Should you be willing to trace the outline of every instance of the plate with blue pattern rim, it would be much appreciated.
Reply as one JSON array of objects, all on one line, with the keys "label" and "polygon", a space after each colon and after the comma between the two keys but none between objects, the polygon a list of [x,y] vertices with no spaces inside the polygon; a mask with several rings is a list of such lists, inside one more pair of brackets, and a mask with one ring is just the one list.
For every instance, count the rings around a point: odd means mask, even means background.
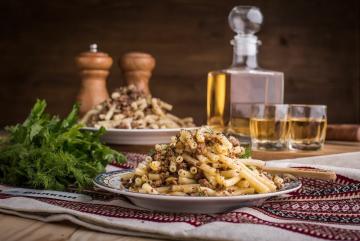
[{"label": "plate with blue pattern rim", "polygon": [[[177,135],[182,129],[189,130],[193,130],[199,127],[191,127],[189,128],[183,128],[161,129],[124,129],[108,128],[104,134],[101,138],[102,141],[109,144],[134,145],[149,145],[162,144],[169,143],[171,137]],[[82,130],[89,131],[98,131],[100,128],[90,127],[83,127]]]},{"label": "plate with blue pattern rim", "polygon": [[183,213],[203,213],[207,214],[216,213],[221,213],[231,211],[241,207],[259,206],[265,201],[270,198],[293,192],[301,188],[301,183],[298,179],[285,184],[283,188],[276,192],[260,194],[256,194],[233,196],[210,197],[198,196],[178,196],[158,194],[147,194],[134,192],[130,191],[121,184],[120,180],[121,176],[133,171],[133,169],[125,169],[111,172],[103,173],[97,176],[93,181],[98,188],[126,196],[136,206],[150,210],[157,211]]}]

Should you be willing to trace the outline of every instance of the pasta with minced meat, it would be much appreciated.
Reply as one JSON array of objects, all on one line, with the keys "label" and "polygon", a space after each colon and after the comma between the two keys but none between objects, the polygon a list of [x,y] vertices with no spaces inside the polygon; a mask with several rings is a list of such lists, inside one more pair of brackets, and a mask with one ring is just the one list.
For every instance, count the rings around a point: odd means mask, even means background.
[{"label": "pasta with minced meat", "polygon": [[274,192],[283,187],[284,181],[282,177],[264,172],[260,167],[261,161],[241,158],[245,152],[244,148],[240,146],[239,141],[233,137],[228,137],[207,127],[202,127],[196,130],[181,130],[177,136],[172,137],[170,144],[161,144],[155,145],[153,152],[131,172],[121,177],[121,182],[123,186],[134,192],[153,194],[201,196],[228,196]]}]

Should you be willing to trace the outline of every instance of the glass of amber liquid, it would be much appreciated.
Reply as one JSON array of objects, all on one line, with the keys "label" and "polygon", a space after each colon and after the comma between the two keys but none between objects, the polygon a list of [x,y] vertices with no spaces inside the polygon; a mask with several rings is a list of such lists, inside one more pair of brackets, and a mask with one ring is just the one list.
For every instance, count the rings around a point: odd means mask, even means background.
[{"label": "glass of amber liquid", "polygon": [[250,127],[250,133],[252,145],[252,149],[265,150],[284,150],[288,148],[288,132],[289,128],[288,115],[288,105],[282,104],[253,104],[251,108]]},{"label": "glass of amber liquid", "polygon": [[246,137],[249,141],[250,133],[250,127],[249,123],[250,123],[251,108],[252,104],[236,103],[235,103],[231,105],[230,116],[230,120],[228,126],[230,128],[231,132],[233,132],[237,134],[242,137]]},{"label": "glass of amber liquid", "polygon": [[318,150],[322,148],[324,144],[325,140],[326,130],[327,124],[326,105],[290,105],[289,110],[289,148],[293,150]]}]

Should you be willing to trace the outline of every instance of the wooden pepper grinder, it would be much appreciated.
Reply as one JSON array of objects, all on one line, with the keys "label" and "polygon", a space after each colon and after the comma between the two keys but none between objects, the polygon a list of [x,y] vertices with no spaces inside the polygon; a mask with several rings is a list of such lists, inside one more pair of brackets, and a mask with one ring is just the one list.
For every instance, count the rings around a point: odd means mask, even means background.
[{"label": "wooden pepper grinder", "polygon": [[149,85],[149,80],[152,74],[152,70],[154,69],[156,61],[155,61],[154,57],[149,54],[145,53],[137,52],[132,52],[125,54],[121,59],[120,57],[119,65],[122,71],[128,85],[134,84],[139,90],[141,90],[146,94],[150,94]]},{"label": "wooden pepper grinder", "polygon": [[106,79],[109,74],[109,70],[113,63],[113,59],[106,53],[102,52],[98,52],[97,44],[91,44],[89,52],[84,52],[78,55],[75,59],[76,65],[80,70],[80,74],[82,82],[81,87],[79,94],[77,98],[80,105],[80,115],[83,115],[93,107],[109,98],[109,95],[106,86]]}]

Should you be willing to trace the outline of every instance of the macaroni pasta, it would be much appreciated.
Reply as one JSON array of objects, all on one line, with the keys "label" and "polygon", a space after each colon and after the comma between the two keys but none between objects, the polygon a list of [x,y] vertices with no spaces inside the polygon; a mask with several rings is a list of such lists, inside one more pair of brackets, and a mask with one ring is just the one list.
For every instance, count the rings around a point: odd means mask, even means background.
[{"label": "macaroni pasta", "polygon": [[241,195],[273,192],[283,187],[284,181],[282,177],[264,172],[261,168],[264,165],[262,161],[241,158],[245,151],[234,137],[227,137],[221,133],[216,132],[207,127],[202,127],[194,131],[181,130],[177,136],[171,138],[171,143],[167,145],[156,145],[152,154],[146,158],[144,162],[140,163],[133,173],[127,175],[120,182],[131,191],[152,194],[180,195],[203,196],[224,196]]}]

